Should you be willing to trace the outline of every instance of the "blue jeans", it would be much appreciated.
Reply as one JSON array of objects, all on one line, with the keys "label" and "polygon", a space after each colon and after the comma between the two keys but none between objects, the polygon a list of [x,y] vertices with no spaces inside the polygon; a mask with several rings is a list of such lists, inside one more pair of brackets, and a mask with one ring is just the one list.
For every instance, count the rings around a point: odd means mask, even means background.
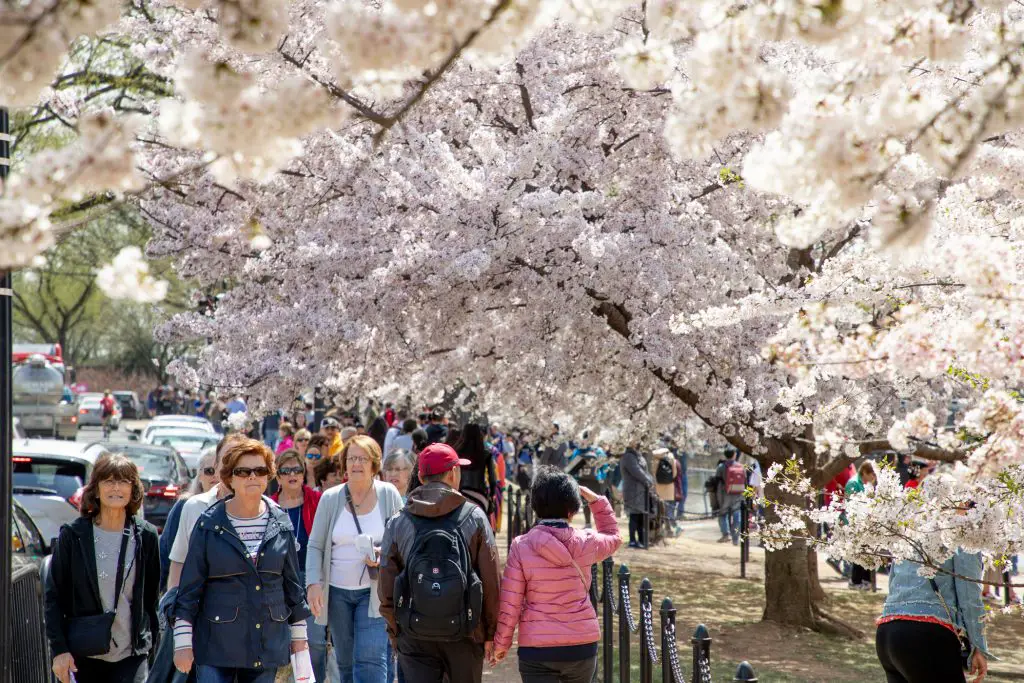
[{"label": "blue jeans", "polygon": [[331,586],[329,590],[329,610],[328,619],[335,653],[341,674],[341,683],[385,683],[387,675],[387,648],[388,642],[385,620],[380,617],[369,617],[370,588],[354,590],[341,589]]},{"label": "blue jeans", "polygon": [[197,671],[197,683],[274,683],[276,675],[277,668],[263,669],[253,669],[218,667],[207,665],[199,665]]},{"label": "blue jeans", "polygon": [[733,543],[738,543],[741,525],[741,508],[737,505],[732,509],[728,509],[722,512],[718,519],[720,530],[723,536],[731,535]]},{"label": "blue jeans", "polygon": [[277,446],[280,441],[280,431],[275,429],[267,429],[264,436],[264,441],[271,450],[276,450]]}]

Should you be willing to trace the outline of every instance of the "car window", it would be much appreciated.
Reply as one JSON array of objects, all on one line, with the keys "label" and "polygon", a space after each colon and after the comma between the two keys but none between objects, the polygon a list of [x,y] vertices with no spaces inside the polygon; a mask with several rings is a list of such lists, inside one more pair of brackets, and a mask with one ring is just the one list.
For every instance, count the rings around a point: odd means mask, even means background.
[{"label": "car window", "polygon": [[20,488],[46,489],[64,498],[69,498],[83,485],[87,478],[85,463],[43,457],[27,456],[16,456],[12,458],[14,467],[13,474],[13,487]]},{"label": "car window", "polygon": [[27,554],[27,547],[18,524],[14,516],[11,516],[11,548],[13,553]]},{"label": "car window", "polygon": [[155,453],[128,449],[121,452],[134,462],[139,469],[141,478],[152,479],[173,479],[174,468],[173,457],[165,453]]},{"label": "car window", "polygon": [[25,547],[28,554],[41,556],[45,555],[45,542],[36,526],[29,515],[20,507],[16,505],[12,508],[13,514],[12,519],[17,521],[21,534],[21,540]]}]

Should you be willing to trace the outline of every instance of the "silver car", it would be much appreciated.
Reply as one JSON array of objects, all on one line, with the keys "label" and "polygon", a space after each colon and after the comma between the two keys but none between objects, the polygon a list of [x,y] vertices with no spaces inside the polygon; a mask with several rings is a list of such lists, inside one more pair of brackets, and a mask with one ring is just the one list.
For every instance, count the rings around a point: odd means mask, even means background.
[{"label": "silver car", "polygon": [[[101,402],[102,396],[99,398],[90,395],[82,398],[78,404],[78,427],[91,426],[102,427],[102,409]],[[109,425],[111,429],[116,430],[120,427],[121,411],[120,406],[116,400],[114,403],[114,411],[109,420]]]},{"label": "silver car", "polygon": [[86,445],[68,441],[48,439],[27,439],[13,441],[13,492],[16,500],[28,511],[47,543],[58,535],[61,525],[74,521],[79,515],[77,504],[80,491],[91,474],[96,456],[87,452]]}]

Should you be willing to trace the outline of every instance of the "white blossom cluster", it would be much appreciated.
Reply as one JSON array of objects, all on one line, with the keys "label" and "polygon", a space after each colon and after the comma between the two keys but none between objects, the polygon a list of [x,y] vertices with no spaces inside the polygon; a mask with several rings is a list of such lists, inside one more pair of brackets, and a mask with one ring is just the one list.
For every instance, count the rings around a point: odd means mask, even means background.
[{"label": "white blossom cluster", "polygon": [[126,299],[142,303],[153,303],[161,300],[167,295],[168,283],[163,280],[158,280],[149,274],[149,265],[145,262],[141,249],[135,246],[128,246],[120,250],[111,263],[99,268],[96,275],[97,286],[110,299]]}]

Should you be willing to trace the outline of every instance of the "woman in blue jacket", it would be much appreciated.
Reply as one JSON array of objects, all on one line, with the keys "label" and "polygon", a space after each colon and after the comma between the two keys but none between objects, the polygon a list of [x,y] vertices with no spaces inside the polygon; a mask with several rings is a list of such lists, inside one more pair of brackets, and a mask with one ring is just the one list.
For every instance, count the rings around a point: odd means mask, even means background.
[{"label": "woman in blue jacket", "polygon": [[191,538],[174,611],[175,667],[186,673],[196,664],[198,683],[273,683],[278,668],[288,663],[291,653],[306,650],[306,619],[309,614],[300,580],[294,532],[287,513],[262,494],[274,472],[274,457],[267,445],[253,439],[239,439],[222,454],[220,481],[233,491],[233,495],[216,503],[200,517]]},{"label": "woman in blue jacket", "polygon": [[945,562],[932,580],[917,573],[922,565],[909,561],[895,563],[889,578],[889,591],[876,632],[876,650],[888,683],[965,683],[965,669],[980,683],[987,672],[987,659],[991,657],[987,645],[984,620],[985,611],[981,596],[982,561],[980,555],[959,551]]}]

